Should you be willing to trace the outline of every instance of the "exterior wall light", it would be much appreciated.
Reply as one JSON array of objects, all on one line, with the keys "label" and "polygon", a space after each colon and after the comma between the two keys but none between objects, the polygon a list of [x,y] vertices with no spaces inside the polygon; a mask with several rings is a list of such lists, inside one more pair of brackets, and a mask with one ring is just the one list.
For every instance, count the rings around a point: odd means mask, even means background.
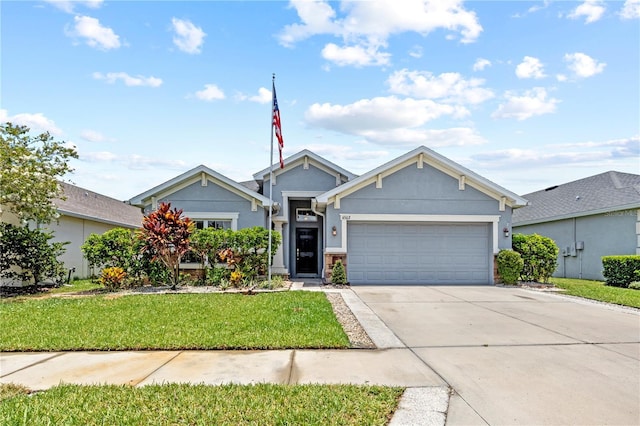
[{"label": "exterior wall light", "polygon": [[510,233],[509,228],[504,226],[503,231],[505,237],[509,237]]},{"label": "exterior wall light", "polygon": [[336,226],[333,226],[332,229],[332,236],[337,236],[337,230]]}]

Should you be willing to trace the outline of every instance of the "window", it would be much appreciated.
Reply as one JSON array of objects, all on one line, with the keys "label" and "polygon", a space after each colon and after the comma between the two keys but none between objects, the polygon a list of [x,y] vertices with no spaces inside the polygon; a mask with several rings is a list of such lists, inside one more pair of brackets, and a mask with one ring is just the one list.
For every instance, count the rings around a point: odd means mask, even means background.
[{"label": "window", "polygon": [[299,208],[297,209],[296,210],[296,221],[299,222],[317,222],[317,216],[311,209]]},{"label": "window", "polygon": [[232,219],[224,219],[222,220],[194,220],[197,229],[211,228],[220,229],[232,229]]}]

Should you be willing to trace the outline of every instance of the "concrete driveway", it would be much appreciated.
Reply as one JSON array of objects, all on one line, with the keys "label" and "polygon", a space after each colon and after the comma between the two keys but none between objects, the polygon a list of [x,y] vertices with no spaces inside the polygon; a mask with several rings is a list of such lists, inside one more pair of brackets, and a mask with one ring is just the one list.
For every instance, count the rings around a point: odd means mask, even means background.
[{"label": "concrete driveway", "polygon": [[640,315],[637,311],[515,288],[492,287],[414,286],[354,286],[353,290],[397,336],[408,347],[451,386],[455,393],[451,398],[447,418],[447,425],[503,424],[550,425],[640,425]]}]

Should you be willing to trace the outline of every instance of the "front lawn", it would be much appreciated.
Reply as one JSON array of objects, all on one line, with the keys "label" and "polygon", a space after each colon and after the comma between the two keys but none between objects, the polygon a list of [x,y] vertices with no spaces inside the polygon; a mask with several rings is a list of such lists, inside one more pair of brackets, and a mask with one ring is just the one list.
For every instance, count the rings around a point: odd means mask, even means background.
[{"label": "front lawn", "polygon": [[60,385],[46,391],[29,395],[19,392],[14,392],[0,403],[0,424],[11,425],[25,424],[32,425],[140,425],[144,424],[163,425],[226,425],[249,424],[274,425],[326,425],[386,425],[396,408],[403,389],[395,387],[340,385],[284,385],[260,384],[248,386],[236,385],[210,386],[206,385],[166,384],[144,386],[139,388],[113,385],[103,386]]},{"label": "front lawn", "polygon": [[600,301],[621,305],[640,308],[640,290],[609,286],[605,286],[604,282],[587,280],[564,278],[559,278],[551,277],[550,282],[559,288],[565,289],[565,294],[577,296]]},{"label": "front lawn", "polygon": [[349,348],[349,341],[340,324],[333,313],[331,305],[324,294],[319,292],[297,292],[293,291],[252,295],[211,293],[202,294],[109,295],[74,298],[54,298],[38,299],[24,298],[0,301],[0,320],[2,327],[0,338],[0,351],[118,350],[243,349],[324,348]]}]

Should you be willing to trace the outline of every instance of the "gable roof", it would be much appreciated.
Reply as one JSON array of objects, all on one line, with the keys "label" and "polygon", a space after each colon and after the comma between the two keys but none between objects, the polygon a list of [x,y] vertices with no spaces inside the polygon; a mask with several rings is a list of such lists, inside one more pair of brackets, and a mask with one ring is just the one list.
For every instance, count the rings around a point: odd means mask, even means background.
[{"label": "gable roof", "polygon": [[331,203],[336,195],[343,196],[356,191],[376,181],[379,176],[383,178],[415,162],[427,164],[463,182],[498,200],[504,197],[506,204],[512,207],[520,207],[527,204],[527,200],[510,191],[498,185],[426,147],[421,146],[353,180],[322,194],[316,198],[318,203],[323,204]]},{"label": "gable roof", "polygon": [[141,206],[149,202],[150,198],[162,194],[169,194],[176,191],[181,188],[184,183],[197,177],[202,178],[203,176],[210,178],[222,184],[222,186],[250,200],[254,199],[260,202],[264,207],[268,207],[271,203],[268,198],[250,189],[203,165],[200,165],[192,169],[161,184],[130,199],[130,204]]},{"label": "gable roof", "polygon": [[[295,167],[304,162],[305,156],[306,158],[315,162],[322,167],[331,171],[336,172],[344,176],[349,180],[353,179],[357,176],[343,168],[306,149],[284,159],[285,169],[279,169],[279,164],[273,166],[273,171],[275,175],[283,173],[289,169]],[[252,175],[258,181],[269,179],[270,168],[268,167]]]},{"label": "gable roof", "polygon": [[122,201],[102,195],[86,189],[63,182],[59,182],[63,190],[66,200],[58,199],[54,201],[59,213],[65,216],[74,217],[131,228],[136,228],[141,227],[142,223],[143,215],[140,208],[129,205]]},{"label": "gable roof", "polygon": [[531,193],[524,196],[530,201],[530,205],[514,212],[513,217],[513,225],[523,225],[589,215],[634,208],[640,208],[640,175],[625,173],[613,171],[603,173]]}]

